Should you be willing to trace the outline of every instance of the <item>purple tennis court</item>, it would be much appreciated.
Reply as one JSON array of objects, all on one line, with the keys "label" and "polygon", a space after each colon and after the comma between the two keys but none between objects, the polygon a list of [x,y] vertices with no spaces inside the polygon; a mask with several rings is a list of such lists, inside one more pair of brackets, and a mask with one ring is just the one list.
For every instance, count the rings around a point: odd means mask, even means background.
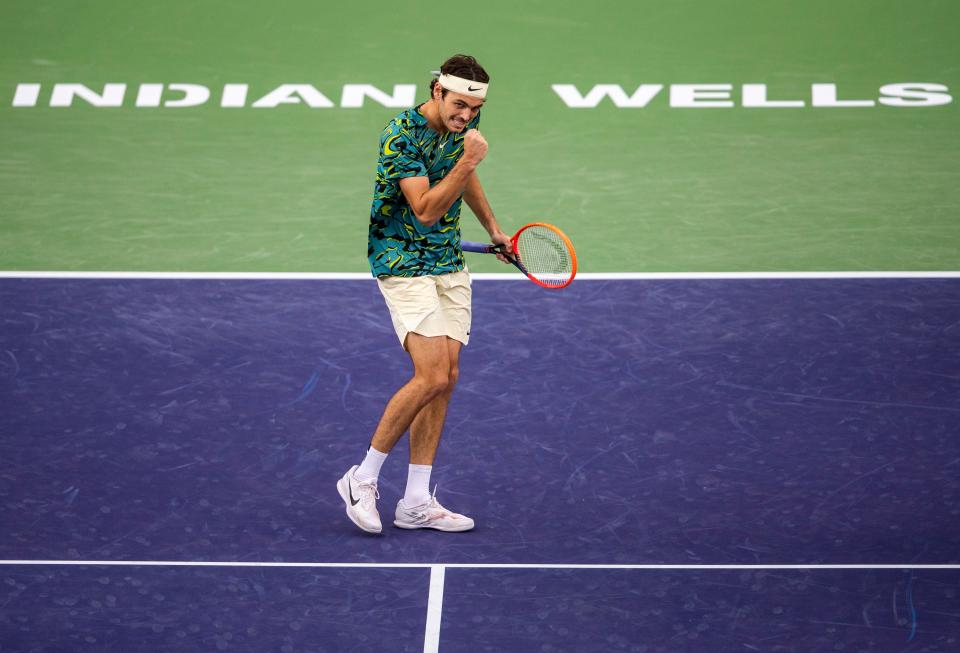
[{"label": "purple tennis court", "polygon": [[[514,281],[475,281],[475,325],[433,476],[445,505],[475,517],[477,529],[460,535],[392,529],[377,537],[364,535],[347,520],[333,484],[363,449],[386,399],[409,373],[374,283],[354,280],[72,279],[8,278],[1,281],[0,384],[4,398],[0,485],[3,512],[1,650],[154,650],[410,651],[951,650],[960,634],[960,480],[960,283],[944,278],[585,280],[558,294]],[[381,510],[389,512],[402,493],[407,447],[401,443],[380,476]],[[363,643],[347,637],[356,621],[366,624]]]}]

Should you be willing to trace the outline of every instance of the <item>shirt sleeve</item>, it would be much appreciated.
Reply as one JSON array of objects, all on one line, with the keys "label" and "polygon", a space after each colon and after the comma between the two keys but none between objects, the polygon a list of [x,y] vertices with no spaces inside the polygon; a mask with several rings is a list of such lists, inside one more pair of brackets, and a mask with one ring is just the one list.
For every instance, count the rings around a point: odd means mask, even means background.
[{"label": "shirt sleeve", "polygon": [[380,162],[381,174],[384,179],[393,180],[409,177],[428,176],[427,168],[423,160],[422,155],[406,131],[401,129],[386,129],[380,138]]}]

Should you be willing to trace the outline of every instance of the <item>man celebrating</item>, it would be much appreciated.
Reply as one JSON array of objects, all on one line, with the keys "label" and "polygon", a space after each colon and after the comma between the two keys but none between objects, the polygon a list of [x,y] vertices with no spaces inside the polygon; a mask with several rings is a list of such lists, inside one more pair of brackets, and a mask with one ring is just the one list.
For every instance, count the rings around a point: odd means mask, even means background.
[{"label": "man celebrating", "polygon": [[460,349],[468,343],[471,321],[471,284],[461,248],[459,220],[462,200],[466,201],[495,244],[503,244],[510,253],[510,238],[500,230],[475,171],[489,149],[486,141],[477,129],[490,78],[473,56],[455,55],[442,64],[439,77],[431,82],[431,100],[396,116],[382,132],[369,230],[368,255],[370,266],[388,306],[397,336],[413,362],[414,376],[389,399],[362,463],[350,469],[336,484],[349,518],[365,532],[380,533],[383,527],[376,507],[378,475],[384,461],[402,435],[410,429],[410,462],[405,493],[396,508],[394,526],[410,529],[431,528],[443,531],[467,531],[475,525],[471,518],[446,510],[429,491],[430,475],[443,428],[447,407],[457,380]]}]

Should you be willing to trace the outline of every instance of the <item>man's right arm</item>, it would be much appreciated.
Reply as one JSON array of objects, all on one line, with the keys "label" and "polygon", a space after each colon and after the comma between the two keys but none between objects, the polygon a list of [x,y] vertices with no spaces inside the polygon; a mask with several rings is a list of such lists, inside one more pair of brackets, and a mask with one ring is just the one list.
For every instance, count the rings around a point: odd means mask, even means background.
[{"label": "man's right arm", "polygon": [[479,131],[472,129],[466,132],[463,143],[464,151],[457,163],[441,181],[431,188],[428,177],[422,176],[401,178],[399,182],[400,188],[419,222],[428,227],[433,225],[442,218],[456,200],[464,191],[471,176],[487,152],[487,143]]}]

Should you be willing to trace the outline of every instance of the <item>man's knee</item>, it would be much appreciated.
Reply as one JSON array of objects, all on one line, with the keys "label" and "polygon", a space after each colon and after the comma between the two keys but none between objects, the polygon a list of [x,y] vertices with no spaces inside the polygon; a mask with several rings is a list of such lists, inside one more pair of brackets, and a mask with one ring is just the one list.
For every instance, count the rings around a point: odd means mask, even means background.
[{"label": "man's knee", "polygon": [[419,373],[415,377],[419,384],[423,393],[431,399],[444,393],[448,388],[450,381],[449,372],[443,369],[438,369]]},{"label": "man's knee", "polygon": [[452,392],[458,380],[459,375],[458,362],[458,356],[446,349],[437,347],[438,342],[444,342],[433,338],[426,338],[417,334],[409,334],[408,341],[415,366],[415,380],[419,386],[421,392],[431,400],[445,393]]},{"label": "man's knee", "polygon": [[455,366],[447,370],[439,370],[418,374],[417,377],[422,389],[423,393],[432,399],[442,394],[452,392],[455,387],[459,377],[459,369]]}]

